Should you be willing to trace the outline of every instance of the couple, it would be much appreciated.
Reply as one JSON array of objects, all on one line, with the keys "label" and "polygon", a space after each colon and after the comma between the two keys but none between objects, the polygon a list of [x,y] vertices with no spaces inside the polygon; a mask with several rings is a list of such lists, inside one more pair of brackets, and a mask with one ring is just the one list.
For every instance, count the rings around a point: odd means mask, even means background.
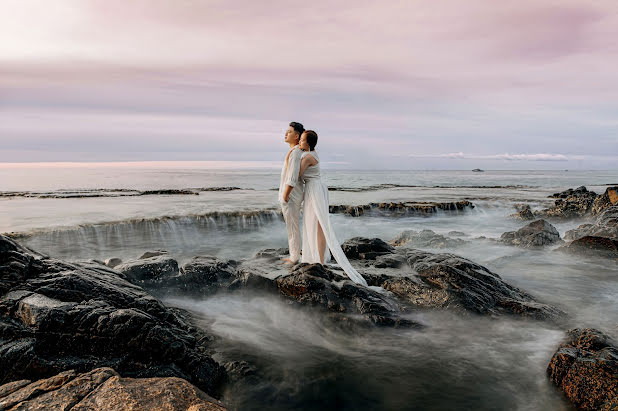
[{"label": "couple", "polygon": [[[330,252],[335,259],[350,279],[356,283],[367,286],[365,279],[352,267],[340,246],[335,234],[329,218],[329,200],[328,187],[322,182],[320,174],[320,160],[315,149],[318,139],[317,134],[311,130],[305,130],[302,124],[295,122],[291,122],[285,134],[285,142],[289,144],[290,149],[286,156],[282,169],[279,193],[279,199],[287,229],[290,255],[285,261],[289,263],[295,263],[299,261],[306,263],[320,263],[324,265],[330,258]],[[302,205],[303,211],[302,257],[300,256],[301,248],[300,211]]]}]

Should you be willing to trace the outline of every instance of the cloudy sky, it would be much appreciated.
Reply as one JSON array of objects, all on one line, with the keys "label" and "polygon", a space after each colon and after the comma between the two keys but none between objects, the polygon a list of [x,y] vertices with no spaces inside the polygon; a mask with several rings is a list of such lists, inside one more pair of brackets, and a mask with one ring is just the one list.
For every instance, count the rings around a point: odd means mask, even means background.
[{"label": "cloudy sky", "polygon": [[614,169],[618,168],[618,3],[614,0],[529,0],[507,1],[483,0],[332,1],[84,0],[1,0],[0,5],[0,162],[197,160],[278,161],[286,154],[282,136],[290,120],[299,121],[318,132],[320,157],[332,167],[436,169]]}]

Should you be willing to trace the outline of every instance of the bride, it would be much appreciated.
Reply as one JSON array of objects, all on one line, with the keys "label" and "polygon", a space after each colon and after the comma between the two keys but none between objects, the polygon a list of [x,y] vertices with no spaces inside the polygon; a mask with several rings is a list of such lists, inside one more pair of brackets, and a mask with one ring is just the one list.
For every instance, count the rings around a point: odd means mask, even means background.
[{"label": "bride", "polygon": [[328,187],[321,181],[319,159],[315,148],[318,138],[314,130],[306,130],[300,137],[299,146],[304,152],[301,157],[300,176],[305,182],[303,214],[302,255],[301,262],[308,263],[320,263],[324,265],[330,258],[330,252],[351,280],[367,287],[367,281],[352,267],[340,246],[329,218],[329,200]]}]

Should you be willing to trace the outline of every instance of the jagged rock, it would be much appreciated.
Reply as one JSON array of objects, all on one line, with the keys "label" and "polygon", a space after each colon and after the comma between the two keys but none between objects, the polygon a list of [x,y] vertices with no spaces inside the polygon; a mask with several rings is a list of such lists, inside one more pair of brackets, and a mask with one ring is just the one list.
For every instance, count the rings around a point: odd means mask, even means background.
[{"label": "jagged rock", "polygon": [[594,203],[598,196],[595,192],[589,191],[583,186],[574,190],[570,189],[560,193],[556,193],[549,197],[556,198],[554,205],[550,208],[538,211],[534,213],[537,218],[573,218],[582,217],[591,212]]},{"label": "jagged rock", "polygon": [[568,331],[568,339],[560,346],[553,356],[547,368],[548,375],[552,382],[562,390],[567,397],[579,410],[602,410],[606,411],[618,409],[618,346],[610,337],[595,329],[573,329]]},{"label": "jagged rock", "polygon": [[429,248],[454,248],[462,245],[466,243],[466,241],[458,238],[452,239],[436,233],[431,230],[423,230],[419,232],[412,230],[406,230],[397,237],[389,242],[395,246],[409,245],[414,247]]},{"label": "jagged rock", "polygon": [[143,285],[151,287],[155,284],[159,284],[167,278],[177,275],[179,271],[177,260],[167,256],[156,256],[148,258],[128,261],[115,267],[115,270],[119,271],[125,275],[130,282],[139,285]]},{"label": "jagged rock", "polygon": [[349,259],[368,259],[372,260],[381,255],[389,254],[394,252],[394,248],[382,240],[378,238],[369,239],[361,237],[355,237],[344,242],[341,247],[344,252]]},{"label": "jagged rock", "polygon": [[370,211],[386,212],[400,214],[425,215],[435,213],[439,210],[454,211],[459,210],[463,210],[467,208],[475,208],[474,204],[466,200],[455,202],[392,202],[372,203],[364,205],[334,205],[329,207],[329,213],[345,213],[354,216],[359,216],[365,214]]},{"label": "jagged rock", "polygon": [[608,187],[604,193],[604,194],[596,198],[593,204],[591,211],[592,215],[597,215],[603,213],[607,209],[613,206],[618,206],[618,186],[614,186],[612,187]]},{"label": "jagged rock", "polygon": [[562,243],[563,241],[555,227],[543,219],[537,220],[514,232],[506,232],[502,234],[500,241],[507,244],[528,248],[543,246],[558,243]]},{"label": "jagged rock", "polygon": [[461,309],[475,313],[492,315],[511,314],[538,319],[549,319],[556,320],[565,316],[562,311],[554,307],[538,302],[530,295],[504,282],[499,276],[485,267],[453,254],[435,254],[418,250],[401,248],[397,251],[405,254],[409,271],[406,275],[390,276],[368,276],[369,284],[383,287],[414,306],[425,307]]},{"label": "jagged rock", "polygon": [[245,361],[231,361],[224,364],[228,376],[238,379],[256,374],[257,370],[254,366]]},{"label": "jagged rock", "polygon": [[157,250],[153,251],[148,251],[142,254],[138,259],[141,260],[159,256],[166,255],[168,254],[168,252],[164,250]]},{"label": "jagged rock", "polygon": [[222,404],[185,380],[177,377],[159,378],[122,378],[113,368],[101,367],[79,374],[74,370],[69,370],[48,378],[28,383],[5,395],[0,395],[0,409],[13,410],[49,410],[53,409],[90,410],[135,410],[154,409],[179,410],[225,410]]},{"label": "jagged rock", "polygon": [[378,268],[396,268],[400,267],[406,263],[406,258],[399,254],[387,254],[376,257],[375,261],[374,266]]},{"label": "jagged rock", "polygon": [[566,251],[584,255],[608,257],[609,258],[618,258],[618,239],[613,239],[604,237],[592,236],[584,236],[584,237],[577,239],[566,245],[556,250]]},{"label": "jagged rock", "polygon": [[510,215],[509,217],[521,220],[532,220],[535,218],[533,213],[530,207],[530,205],[526,204],[522,204],[524,205],[516,205],[516,208],[518,208],[518,212]]},{"label": "jagged rock", "polygon": [[260,258],[272,260],[279,260],[289,256],[289,248],[283,248],[275,249],[269,248],[271,249],[265,249],[260,251],[256,253],[255,258]]},{"label": "jagged rock", "polygon": [[462,237],[466,236],[468,235],[463,232],[459,231],[450,231],[447,233],[449,236]]},{"label": "jagged rock", "polygon": [[83,372],[102,366],[113,367],[124,376],[137,377],[175,376],[187,379],[215,397],[225,376],[225,370],[205,353],[208,336],[191,325],[178,310],[169,309],[140,287],[131,283],[120,273],[104,266],[72,264],[40,255],[19,245],[7,237],[0,236],[0,384],[23,379],[36,380],[49,377],[70,369]]},{"label": "jagged rock", "polygon": [[345,279],[319,264],[298,264],[290,275],[279,277],[275,280],[281,294],[301,303],[314,306],[320,306],[331,311],[342,313],[349,313],[361,316],[375,325],[394,327],[418,327],[421,325],[401,316],[402,310],[394,299],[362,286],[357,285],[349,280],[345,280],[339,289],[332,281],[340,281]]},{"label": "jagged rock", "polygon": [[590,223],[581,225],[576,229],[570,230],[565,233],[565,239],[570,240],[574,240],[586,236],[594,236],[618,239],[618,204],[605,209],[596,219],[591,225]]},{"label": "jagged rock", "polygon": [[109,258],[104,261],[104,265],[105,265],[110,268],[114,268],[115,267],[122,263],[122,260],[119,258]]}]

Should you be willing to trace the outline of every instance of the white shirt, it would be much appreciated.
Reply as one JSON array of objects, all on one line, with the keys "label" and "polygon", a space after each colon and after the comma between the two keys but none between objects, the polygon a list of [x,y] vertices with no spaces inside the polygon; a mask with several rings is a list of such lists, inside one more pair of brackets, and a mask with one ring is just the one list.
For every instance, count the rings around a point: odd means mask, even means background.
[{"label": "white shirt", "polygon": [[284,203],[283,194],[287,185],[294,187],[293,192],[298,191],[302,191],[303,182],[299,178],[301,159],[303,152],[297,144],[288,152],[288,159],[287,163],[284,161],[281,174],[279,192],[279,202]]}]

